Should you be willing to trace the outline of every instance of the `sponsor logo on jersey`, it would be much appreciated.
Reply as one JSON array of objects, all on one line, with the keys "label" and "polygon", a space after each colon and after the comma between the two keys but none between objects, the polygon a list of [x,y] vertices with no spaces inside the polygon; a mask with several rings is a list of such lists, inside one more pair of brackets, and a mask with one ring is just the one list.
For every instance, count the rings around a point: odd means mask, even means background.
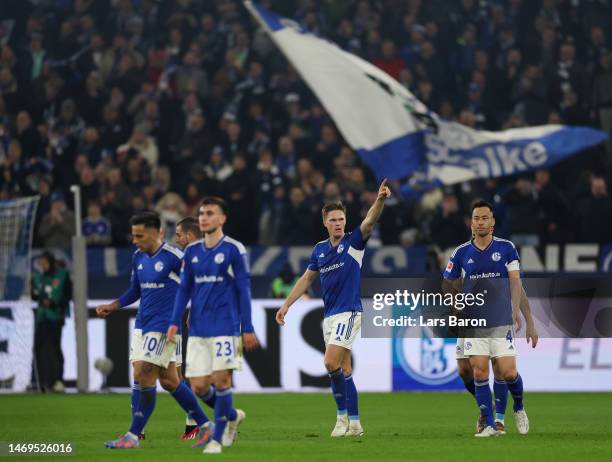
[{"label": "sponsor logo on jersey", "polygon": [[498,252],[494,252],[491,257],[493,261],[497,261],[496,262],[501,260],[501,254]]},{"label": "sponsor logo on jersey", "polygon": [[164,269],[164,266],[163,262],[159,261],[155,263],[154,267],[155,271],[160,272]]},{"label": "sponsor logo on jersey", "polygon": [[214,262],[218,264],[224,263],[223,262],[225,258],[225,255],[222,253],[217,253],[214,258]]},{"label": "sponsor logo on jersey", "polygon": [[141,283],[140,286],[141,289],[157,289],[164,288],[166,284],[162,283],[146,282],[148,283]]},{"label": "sponsor logo on jersey", "polygon": [[320,274],[322,274],[341,268],[344,264],[344,262],[340,262],[326,267],[324,267],[319,270]]},{"label": "sponsor logo on jersey", "polygon": [[474,262],[474,261],[471,257],[467,262],[467,264],[473,264]]},{"label": "sponsor logo on jersey", "polygon": [[325,256],[325,254],[323,253],[321,253],[318,258],[324,258]]},{"label": "sponsor logo on jersey", "polygon": [[191,263],[198,263],[199,261],[198,257],[196,256],[194,256],[191,261]]},{"label": "sponsor logo on jersey", "polygon": [[143,267],[142,263],[138,265],[137,270],[142,270],[143,268]]},{"label": "sponsor logo on jersey", "polygon": [[196,276],[195,278],[195,282],[198,283],[207,283],[222,282],[223,280],[223,276],[209,275],[205,275],[201,276]]},{"label": "sponsor logo on jersey", "polygon": [[470,279],[473,280],[478,279],[493,278],[497,278],[501,277],[501,273],[497,272],[491,272],[487,273],[479,273],[471,275],[470,274]]}]

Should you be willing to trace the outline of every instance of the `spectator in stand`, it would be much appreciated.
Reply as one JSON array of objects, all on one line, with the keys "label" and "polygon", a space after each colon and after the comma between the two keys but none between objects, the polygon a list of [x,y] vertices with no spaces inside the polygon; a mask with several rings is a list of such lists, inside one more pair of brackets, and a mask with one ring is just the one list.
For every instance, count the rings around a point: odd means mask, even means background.
[{"label": "spectator in stand", "polygon": [[110,244],[112,239],[111,226],[110,221],[102,215],[100,204],[95,201],[90,201],[87,206],[87,215],[84,219],[82,225],[82,232],[89,246],[106,246]]},{"label": "spectator in stand", "polygon": [[51,195],[51,209],[43,218],[39,230],[39,237],[44,248],[49,249],[69,249],[71,246],[71,241],[75,231],[75,218],[74,214],[67,206],[64,197],[62,193],[57,192]]},{"label": "spectator in stand", "polygon": [[430,224],[431,234],[431,240],[443,250],[455,247],[460,243],[465,242],[468,231],[465,226],[464,215],[461,211],[459,205],[456,195],[452,193],[445,193],[439,208],[435,214]]},{"label": "spectator in stand", "polygon": [[538,246],[540,242],[539,239],[539,223],[537,222],[538,210],[538,203],[532,180],[525,177],[517,179],[515,185],[506,195],[505,200],[509,208],[510,239],[516,246],[527,245]]},{"label": "spectator in stand", "polygon": [[582,201],[582,206],[579,210],[580,225],[579,230],[579,237],[582,242],[592,242],[601,244],[610,243],[612,240],[612,222],[607,218],[611,216],[612,212],[612,198],[609,197],[606,180],[599,176],[592,176],[590,183],[590,195]]}]

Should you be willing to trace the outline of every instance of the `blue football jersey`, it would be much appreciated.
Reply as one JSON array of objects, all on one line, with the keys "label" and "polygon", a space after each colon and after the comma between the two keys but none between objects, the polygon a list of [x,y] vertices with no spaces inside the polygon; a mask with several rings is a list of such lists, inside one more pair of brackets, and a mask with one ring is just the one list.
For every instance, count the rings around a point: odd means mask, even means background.
[{"label": "blue football jersey", "polygon": [[225,235],[213,248],[206,248],[203,240],[192,243],[185,250],[181,275],[181,284],[176,300],[172,317],[173,323],[178,325],[190,297],[191,301],[189,328],[189,335],[201,337],[236,336],[244,332],[252,332],[250,278],[247,252],[243,244]]},{"label": "blue football jersey", "polygon": [[[463,293],[485,293],[484,317],[488,320],[487,326],[491,327],[512,325],[512,309],[510,287],[508,276],[508,271],[520,271],[520,259],[516,248],[511,241],[495,237],[484,251],[476,247],[471,240],[457,247],[452,254],[443,275],[445,279],[453,280],[463,277]],[[466,309],[466,315],[470,317],[481,317],[476,308]]]},{"label": "blue football jersey", "polygon": [[367,239],[364,239],[359,226],[353,231],[345,234],[337,246],[333,247],[329,239],[317,243],[313,249],[308,267],[309,270],[319,272],[324,304],[324,318],[340,313],[350,311],[362,311],[360,292],[361,267]]},{"label": "blue football jersey", "polygon": [[169,325],[170,317],[180,279],[181,260],[183,253],[179,250],[163,242],[161,247],[152,255],[137,250],[134,254],[132,262],[131,284],[127,291],[118,299],[121,306],[128,306],[141,299],[137,313],[135,327],[142,329],[143,333],[150,332],[166,332]]}]

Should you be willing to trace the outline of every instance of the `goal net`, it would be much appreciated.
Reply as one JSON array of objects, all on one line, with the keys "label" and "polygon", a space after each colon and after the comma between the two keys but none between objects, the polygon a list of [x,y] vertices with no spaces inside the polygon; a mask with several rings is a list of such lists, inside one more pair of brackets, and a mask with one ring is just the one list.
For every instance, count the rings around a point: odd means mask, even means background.
[{"label": "goal net", "polygon": [[25,390],[31,379],[32,352],[34,333],[34,323],[32,305],[29,300],[30,290],[31,256],[34,223],[39,197],[30,197],[4,201],[0,201],[0,392],[16,392]]}]

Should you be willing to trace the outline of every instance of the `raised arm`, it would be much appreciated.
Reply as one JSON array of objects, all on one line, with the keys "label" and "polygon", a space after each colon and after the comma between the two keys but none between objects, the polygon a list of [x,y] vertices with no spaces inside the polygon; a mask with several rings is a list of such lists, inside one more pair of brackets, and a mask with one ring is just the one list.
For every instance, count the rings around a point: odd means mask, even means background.
[{"label": "raised arm", "polygon": [[384,179],[379,188],[378,194],[377,198],[369,209],[367,214],[360,226],[360,229],[364,239],[367,239],[370,235],[383,210],[385,200],[392,195],[387,185],[387,180]]},{"label": "raised arm", "polygon": [[292,304],[304,294],[308,289],[319,273],[310,269],[306,269],[304,273],[298,280],[290,292],[286,300],[276,314],[276,320],[279,325],[285,325],[284,318]]}]

